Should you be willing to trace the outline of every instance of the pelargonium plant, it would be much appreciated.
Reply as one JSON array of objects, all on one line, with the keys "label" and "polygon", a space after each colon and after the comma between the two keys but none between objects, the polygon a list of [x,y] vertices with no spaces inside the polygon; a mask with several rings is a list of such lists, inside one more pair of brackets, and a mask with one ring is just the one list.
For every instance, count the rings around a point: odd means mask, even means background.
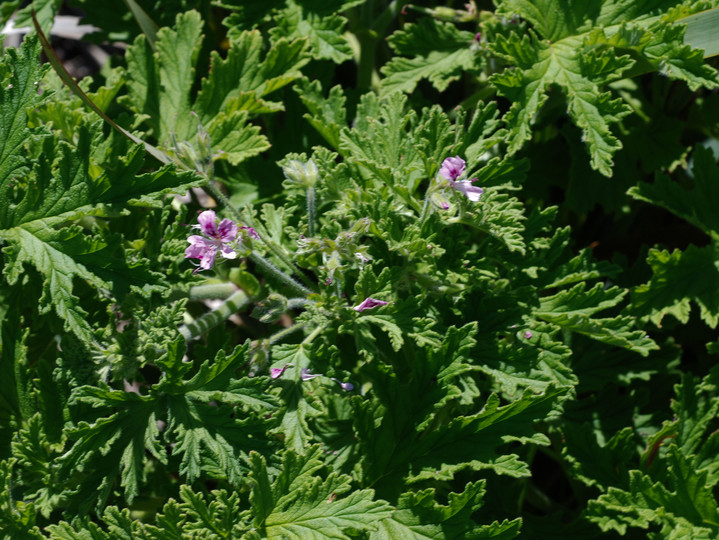
[{"label": "pelargonium plant", "polygon": [[[6,41],[0,60],[0,321],[0,537],[13,539],[216,538],[246,539],[713,538],[719,537],[718,449],[719,193],[718,1],[582,2],[506,0],[409,4],[388,0],[192,0],[10,1],[0,5]],[[79,81],[67,71],[79,64],[87,75]]]}]

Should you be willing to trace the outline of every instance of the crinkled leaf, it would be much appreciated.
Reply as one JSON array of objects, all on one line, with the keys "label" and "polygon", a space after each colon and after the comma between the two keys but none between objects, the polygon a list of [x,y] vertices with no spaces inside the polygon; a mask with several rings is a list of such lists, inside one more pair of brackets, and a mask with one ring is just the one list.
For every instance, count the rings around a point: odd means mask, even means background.
[{"label": "crinkled leaf", "polygon": [[664,537],[673,539],[688,538],[713,538],[719,533],[719,512],[715,498],[710,487],[706,485],[707,473],[695,471],[676,446],[671,445],[667,457],[667,469],[668,477],[666,482],[656,482],[650,477],[637,470],[630,471],[630,483],[629,490],[622,490],[612,487],[595,501],[589,501],[589,518],[600,526],[603,531],[614,530],[623,535],[629,526],[647,529],[652,523],[661,526]]},{"label": "crinkled leaf", "polygon": [[689,319],[692,301],[699,306],[701,317],[708,326],[715,328],[719,322],[719,269],[716,249],[711,245],[701,248],[691,245],[683,252],[679,250],[670,251],[655,249],[648,250],[647,262],[652,269],[653,274],[650,281],[633,289],[632,294],[632,309],[636,315],[650,320],[655,324],[660,326],[665,315],[673,315],[679,322],[686,323]]},{"label": "crinkled leaf", "polygon": [[517,152],[531,135],[531,126],[551,87],[559,87],[567,97],[568,114],[581,130],[590,154],[592,167],[606,176],[611,176],[612,157],[622,145],[610,131],[610,125],[618,122],[631,111],[628,106],[600,89],[607,81],[620,77],[635,65],[635,60],[624,52],[629,50],[647,64],[675,78],[686,80],[693,89],[702,86],[713,88],[717,85],[716,72],[703,63],[703,54],[683,44],[683,28],[669,24],[674,20],[669,16],[659,21],[649,19],[672,6],[673,1],[657,6],[639,2],[627,10],[626,2],[608,0],[599,5],[575,6],[552,0],[543,0],[539,4],[521,0],[503,0],[499,5],[499,13],[526,18],[535,27],[522,37],[513,31],[507,36],[500,34],[491,45],[492,50],[516,66],[492,76],[491,81],[513,104],[505,117],[510,133],[508,142],[510,152]]},{"label": "crinkled leaf", "polygon": [[319,447],[313,447],[305,456],[299,457],[290,450],[285,453],[282,471],[273,485],[270,481],[264,458],[257,454],[252,455],[253,470],[252,475],[256,483],[252,501],[256,513],[255,524],[263,529],[267,538],[299,538],[316,539],[335,538],[340,539],[349,538],[343,531],[348,528],[360,531],[372,531],[377,529],[377,522],[389,516],[393,512],[386,502],[374,499],[374,492],[368,489],[353,491],[344,496],[350,489],[350,477],[332,472],[324,478],[313,473],[322,466],[319,456]]},{"label": "crinkled leaf", "polygon": [[380,69],[385,76],[382,81],[381,90],[386,92],[399,91],[411,93],[421,79],[426,78],[440,91],[444,91],[451,82],[459,78],[463,72],[474,70],[478,48],[474,40],[474,33],[458,29],[455,25],[438,21],[430,18],[422,18],[418,24],[409,24],[389,38],[389,44],[398,55]]},{"label": "crinkled leaf", "polygon": [[459,540],[465,538],[486,538],[509,539],[517,536],[521,525],[521,519],[507,520],[502,522],[496,521],[488,525],[479,526],[470,516],[482,505],[485,492],[484,481],[466,484],[464,491],[460,493],[450,493],[448,497],[449,504],[445,506],[435,502],[435,489],[427,489],[416,492],[407,492],[401,496],[397,508],[391,517],[380,522],[379,529],[370,536],[370,540],[392,540],[396,538],[415,540]]}]

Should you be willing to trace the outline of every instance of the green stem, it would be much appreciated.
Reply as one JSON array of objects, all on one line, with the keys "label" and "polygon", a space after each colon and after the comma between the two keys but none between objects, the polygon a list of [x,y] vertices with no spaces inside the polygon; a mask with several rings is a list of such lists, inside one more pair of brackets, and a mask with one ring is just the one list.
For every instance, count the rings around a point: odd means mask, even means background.
[{"label": "green stem", "polygon": [[220,283],[209,283],[191,287],[188,294],[188,298],[196,300],[213,299],[225,299],[229,297],[238,290],[238,287],[232,283],[226,282],[222,282]]},{"label": "green stem", "polygon": [[385,35],[388,25],[396,18],[404,3],[400,4],[397,0],[393,0],[375,20],[370,26],[380,35]]},{"label": "green stem", "polygon": [[308,219],[308,236],[313,237],[314,235],[314,228],[316,212],[315,207],[315,189],[312,185],[312,187],[308,187],[306,194],[306,200]]},{"label": "green stem", "polygon": [[303,307],[309,304],[313,304],[316,303],[306,298],[292,298],[287,300],[287,309],[295,309]]},{"label": "green stem", "polygon": [[329,321],[318,326],[303,340],[302,344],[308,344],[312,342],[329,324]]},{"label": "green stem", "polygon": [[296,293],[305,296],[313,294],[313,291],[298,282],[275,266],[266,259],[254,251],[252,251],[248,257],[263,271],[271,275],[279,281],[280,281]]},{"label": "green stem", "polygon": [[429,198],[430,197],[426,196],[425,197],[420,216],[420,225],[423,224],[429,213],[428,214],[429,206]]},{"label": "green stem", "polygon": [[243,309],[250,305],[254,299],[242,290],[238,290],[228,298],[217,308],[186,325],[180,325],[179,331],[187,341],[197,337],[208,330],[218,325],[230,317],[234,313]]},{"label": "green stem", "polygon": [[359,57],[357,60],[357,86],[360,91],[367,91],[371,89],[375,68],[377,40],[377,33],[371,28],[372,20],[372,14],[374,10],[374,0],[366,0],[360,7],[360,15],[357,27],[354,32],[359,43]]},{"label": "green stem", "polygon": [[371,28],[364,28],[356,33],[360,46],[360,54],[358,66],[357,82],[357,86],[360,91],[365,92],[371,90],[373,76],[375,72],[375,60],[377,44],[377,34]]},{"label": "green stem", "polygon": [[296,324],[283,329],[276,333],[269,338],[270,344],[274,344],[278,341],[282,340],[287,336],[305,327],[305,324]]}]

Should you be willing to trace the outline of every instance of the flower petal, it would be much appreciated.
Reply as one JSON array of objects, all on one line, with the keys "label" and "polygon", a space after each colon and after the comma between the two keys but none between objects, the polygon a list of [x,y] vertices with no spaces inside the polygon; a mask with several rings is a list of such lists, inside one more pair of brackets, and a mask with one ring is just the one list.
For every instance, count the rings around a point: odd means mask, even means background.
[{"label": "flower petal", "polygon": [[259,239],[260,238],[258,234],[254,228],[246,226],[242,226],[241,229],[247,231],[248,236],[251,238],[255,239]]},{"label": "flower petal", "polygon": [[200,229],[203,234],[209,237],[218,237],[218,233],[216,221],[216,213],[212,210],[207,210],[200,213],[198,217],[198,221],[200,225]]},{"label": "flower petal", "polygon": [[221,248],[221,254],[223,258],[230,259],[234,259],[238,256],[237,255],[236,251],[230,246],[226,244],[224,244]]},{"label": "flower petal", "polygon": [[463,181],[450,182],[450,186],[454,189],[462,193],[471,201],[475,202],[479,201],[481,196],[483,193],[483,189],[472,185],[473,180],[461,180]]},{"label": "flower petal", "polygon": [[230,242],[234,241],[237,235],[238,228],[236,224],[232,220],[225,218],[220,223],[217,229],[218,231],[218,238],[223,242]]},{"label": "flower petal", "polygon": [[447,180],[452,181],[456,180],[464,171],[466,163],[463,159],[458,156],[446,158],[443,162],[439,173]]},{"label": "flower petal", "polygon": [[389,304],[389,302],[379,300],[368,297],[362,302],[358,305],[352,308],[354,311],[361,312],[368,309],[372,309],[376,307],[383,306]]},{"label": "flower petal", "polygon": [[273,379],[277,379],[282,376],[287,368],[288,367],[293,366],[293,364],[286,364],[281,368],[271,368],[270,373],[270,377]]}]

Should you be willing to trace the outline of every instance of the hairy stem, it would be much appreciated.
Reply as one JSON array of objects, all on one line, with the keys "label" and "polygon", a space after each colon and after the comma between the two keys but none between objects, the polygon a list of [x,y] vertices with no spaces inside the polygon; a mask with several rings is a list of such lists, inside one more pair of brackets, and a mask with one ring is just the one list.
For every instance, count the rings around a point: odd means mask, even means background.
[{"label": "hairy stem", "polygon": [[244,309],[252,303],[254,298],[249,296],[244,290],[238,290],[224,301],[220,306],[190,323],[179,327],[179,331],[187,341],[197,337],[208,330],[218,325],[227,319],[236,312]]},{"label": "hairy stem", "polygon": [[306,200],[308,219],[308,234],[311,238],[314,236],[315,222],[316,217],[315,200],[315,189],[312,185],[312,187],[308,187],[306,194]]}]

